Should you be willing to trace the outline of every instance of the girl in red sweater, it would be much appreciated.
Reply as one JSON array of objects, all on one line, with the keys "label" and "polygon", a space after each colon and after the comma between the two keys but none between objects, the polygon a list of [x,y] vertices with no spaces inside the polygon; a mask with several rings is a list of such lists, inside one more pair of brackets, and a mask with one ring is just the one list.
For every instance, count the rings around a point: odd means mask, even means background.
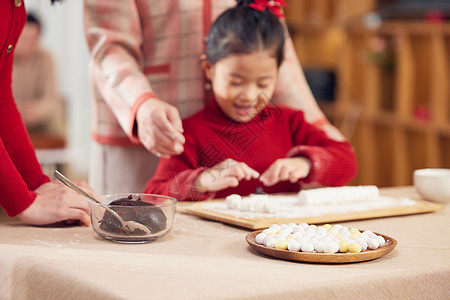
[{"label": "girl in red sweater", "polygon": [[337,186],[346,184],[355,176],[357,169],[356,156],[349,142],[330,139],[325,132],[306,122],[303,112],[280,106],[272,99],[279,67],[283,60],[284,44],[284,27],[278,18],[281,13],[279,6],[280,1],[238,1],[238,5],[224,12],[212,25],[208,38],[205,58],[201,64],[207,78],[211,83],[213,98],[202,111],[182,121],[186,140],[182,154],[168,158],[161,158],[157,171],[145,187],[144,192],[170,195],[180,200],[202,200],[225,197],[230,194],[248,195],[262,185],[267,193],[298,192],[303,184]]}]

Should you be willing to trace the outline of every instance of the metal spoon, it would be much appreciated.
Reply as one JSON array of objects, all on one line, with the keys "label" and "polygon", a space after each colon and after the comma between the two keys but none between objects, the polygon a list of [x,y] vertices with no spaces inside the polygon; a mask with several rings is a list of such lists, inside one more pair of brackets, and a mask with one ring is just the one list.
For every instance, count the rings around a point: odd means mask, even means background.
[{"label": "metal spoon", "polygon": [[142,224],[135,221],[127,221],[123,220],[121,216],[115,211],[106,205],[102,203],[94,197],[85,191],[70,180],[57,170],[54,171],[54,176],[64,184],[76,192],[85,197],[88,198],[88,201],[99,204],[105,208],[109,212],[119,221],[123,229],[131,234],[135,235],[135,230],[140,230],[146,234],[138,235],[143,237],[147,236],[151,236],[151,232],[149,228]]}]

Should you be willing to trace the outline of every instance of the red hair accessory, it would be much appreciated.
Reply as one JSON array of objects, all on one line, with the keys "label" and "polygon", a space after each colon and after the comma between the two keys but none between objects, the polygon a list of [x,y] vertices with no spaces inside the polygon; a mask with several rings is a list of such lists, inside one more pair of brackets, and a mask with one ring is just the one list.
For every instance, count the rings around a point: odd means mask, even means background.
[{"label": "red hair accessory", "polygon": [[273,14],[279,18],[283,18],[285,16],[284,15],[281,9],[282,6],[287,6],[287,4],[282,0],[254,0],[254,3],[252,3],[248,4],[248,6],[256,10],[260,11],[264,11],[266,8],[270,10]]}]

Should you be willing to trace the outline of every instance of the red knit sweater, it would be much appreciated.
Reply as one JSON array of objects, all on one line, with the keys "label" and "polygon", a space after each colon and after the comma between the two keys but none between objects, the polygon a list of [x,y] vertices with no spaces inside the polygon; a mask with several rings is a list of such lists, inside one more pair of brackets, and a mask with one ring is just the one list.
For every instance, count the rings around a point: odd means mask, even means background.
[{"label": "red knit sweater", "polygon": [[[357,171],[356,157],[352,147],[348,142],[337,142],[327,137],[325,133],[305,121],[303,112],[284,107],[269,105],[250,121],[246,123],[234,122],[227,117],[218,106],[215,101],[211,101],[202,111],[183,121],[186,142],[183,153],[177,156],[173,156],[169,159],[161,159],[155,174],[145,187],[144,192],[151,193],[169,195],[181,201],[186,200],[204,200],[212,198],[222,198],[233,193],[247,195],[254,192],[257,187],[263,186],[264,191],[268,193],[287,192],[295,192],[299,191],[303,183],[312,183],[327,186],[339,186],[348,183],[355,175]],[[266,187],[258,180],[241,180],[239,186],[222,190],[217,192],[199,193],[194,187],[194,181],[200,172],[215,165],[227,158],[231,158],[237,161],[244,162],[261,174],[278,158],[292,157],[305,156],[312,162],[311,172],[308,177],[294,184],[288,181],[280,182],[270,187]]]},{"label": "red knit sweater", "polygon": [[2,0],[0,3],[0,206],[3,207],[9,216],[15,216],[27,208],[34,200],[37,195],[32,191],[50,179],[44,174],[36,158],[35,152],[22,120],[14,102],[11,85],[13,58],[13,51],[7,51],[9,45],[15,45],[26,20],[26,13],[23,4],[18,7],[14,5],[15,0]]}]

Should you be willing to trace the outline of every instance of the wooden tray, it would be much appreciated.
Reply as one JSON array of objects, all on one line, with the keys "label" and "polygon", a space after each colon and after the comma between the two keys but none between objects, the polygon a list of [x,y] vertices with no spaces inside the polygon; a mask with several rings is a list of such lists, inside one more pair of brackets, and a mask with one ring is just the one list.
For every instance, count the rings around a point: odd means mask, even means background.
[{"label": "wooden tray", "polygon": [[[334,254],[320,253],[314,253],[296,252],[271,248],[256,243],[255,238],[262,230],[258,230],[247,234],[246,239],[247,243],[256,251],[272,257],[288,260],[304,262],[323,263],[328,263],[332,264],[341,263],[349,263],[366,261],[375,259],[383,256],[391,252],[397,246],[397,241],[391,237],[374,232],[375,234],[380,235],[384,238],[386,242],[384,246],[374,250],[369,250],[359,253],[338,253]],[[362,232],[365,230],[359,230]]]},{"label": "wooden tray", "polygon": [[[218,221],[229,224],[253,230],[266,228],[275,223],[281,224],[305,222],[309,224],[321,224],[375,218],[396,216],[416,214],[434,212],[438,210],[443,209],[445,205],[438,203],[423,200],[418,197],[409,197],[417,203],[414,205],[404,206],[355,212],[336,214],[331,214],[312,217],[298,218],[280,218],[254,217],[250,218],[244,217],[239,217],[209,209],[204,207],[204,204],[214,201],[225,201],[221,199],[197,202],[180,202],[177,206],[177,211],[198,216],[211,220]],[[397,194],[396,197],[401,196]],[[388,194],[387,196],[392,196]]]}]

